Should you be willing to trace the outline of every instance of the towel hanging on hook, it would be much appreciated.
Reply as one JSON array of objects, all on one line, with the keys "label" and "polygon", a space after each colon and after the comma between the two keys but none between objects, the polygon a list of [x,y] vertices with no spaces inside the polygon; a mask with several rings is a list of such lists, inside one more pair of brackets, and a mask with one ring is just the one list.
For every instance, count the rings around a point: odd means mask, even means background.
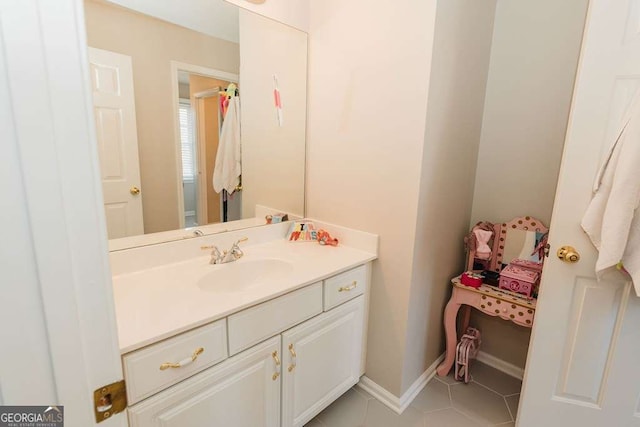
[{"label": "towel hanging on hook", "polygon": [[223,118],[225,117],[229,106],[229,100],[235,97],[239,97],[239,91],[237,85],[234,83],[230,83],[225,90],[220,92],[221,97],[220,98],[220,110]]}]

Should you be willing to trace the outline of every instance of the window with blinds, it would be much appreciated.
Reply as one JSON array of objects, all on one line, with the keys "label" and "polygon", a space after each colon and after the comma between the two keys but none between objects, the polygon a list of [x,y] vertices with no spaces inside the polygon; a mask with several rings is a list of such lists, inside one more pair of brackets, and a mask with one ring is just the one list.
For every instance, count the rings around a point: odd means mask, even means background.
[{"label": "window with blinds", "polygon": [[180,131],[182,162],[182,169],[183,181],[187,182],[191,182],[195,181],[196,165],[194,127],[193,109],[192,109],[190,101],[186,99],[179,99],[179,117]]}]

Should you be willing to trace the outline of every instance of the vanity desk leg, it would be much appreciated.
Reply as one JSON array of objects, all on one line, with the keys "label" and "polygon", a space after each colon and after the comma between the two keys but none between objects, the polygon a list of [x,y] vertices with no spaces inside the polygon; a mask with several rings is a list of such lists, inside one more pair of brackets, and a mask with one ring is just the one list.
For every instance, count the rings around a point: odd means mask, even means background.
[{"label": "vanity desk leg", "polygon": [[480,295],[472,292],[466,292],[457,288],[454,286],[451,298],[447,304],[444,313],[444,325],[446,340],[446,353],[444,361],[438,367],[436,371],[439,376],[446,376],[451,369],[455,360],[455,356],[457,343],[457,327],[456,323],[458,311],[462,305],[465,305],[463,309],[463,334],[467,327],[468,327],[471,307],[476,305],[479,301]]},{"label": "vanity desk leg", "polygon": [[465,333],[468,328],[470,323],[471,307],[472,306],[464,305],[461,307],[462,311],[462,321],[460,330],[458,333],[460,336]]}]

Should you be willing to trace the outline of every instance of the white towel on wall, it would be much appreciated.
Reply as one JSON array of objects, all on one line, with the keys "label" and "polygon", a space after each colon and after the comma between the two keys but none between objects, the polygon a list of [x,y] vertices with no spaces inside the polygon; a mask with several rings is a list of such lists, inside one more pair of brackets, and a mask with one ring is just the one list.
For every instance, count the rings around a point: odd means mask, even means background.
[{"label": "white towel on wall", "polygon": [[617,135],[617,139],[610,151],[596,178],[593,198],[582,220],[582,226],[599,252],[595,273],[600,277],[603,272],[621,262],[632,278],[636,292],[640,297],[640,213],[638,209],[640,202],[640,96],[636,98]]},{"label": "white towel on wall", "polygon": [[228,109],[222,127],[216,158],[213,175],[213,186],[215,191],[219,193],[225,188],[230,195],[234,192],[236,187],[240,181],[240,176],[242,172],[241,165],[240,115],[239,100],[237,96],[230,99]]}]

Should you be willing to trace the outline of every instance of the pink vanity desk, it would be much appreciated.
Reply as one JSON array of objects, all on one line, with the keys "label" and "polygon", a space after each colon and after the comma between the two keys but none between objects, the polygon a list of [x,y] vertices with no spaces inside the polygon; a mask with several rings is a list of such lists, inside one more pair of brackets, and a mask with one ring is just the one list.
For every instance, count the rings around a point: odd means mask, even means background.
[{"label": "pink vanity desk", "polygon": [[482,284],[478,289],[461,284],[459,276],[451,280],[453,287],[452,295],[445,309],[444,316],[444,325],[446,337],[446,355],[444,361],[437,367],[437,375],[446,376],[452,367],[455,359],[457,340],[456,320],[459,309],[464,305],[462,331],[466,330],[469,324],[471,306],[491,316],[499,316],[504,319],[529,328],[532,326],[536,307],[536,299],[530,299],[515,293],[503,290],[493,286]]}]

